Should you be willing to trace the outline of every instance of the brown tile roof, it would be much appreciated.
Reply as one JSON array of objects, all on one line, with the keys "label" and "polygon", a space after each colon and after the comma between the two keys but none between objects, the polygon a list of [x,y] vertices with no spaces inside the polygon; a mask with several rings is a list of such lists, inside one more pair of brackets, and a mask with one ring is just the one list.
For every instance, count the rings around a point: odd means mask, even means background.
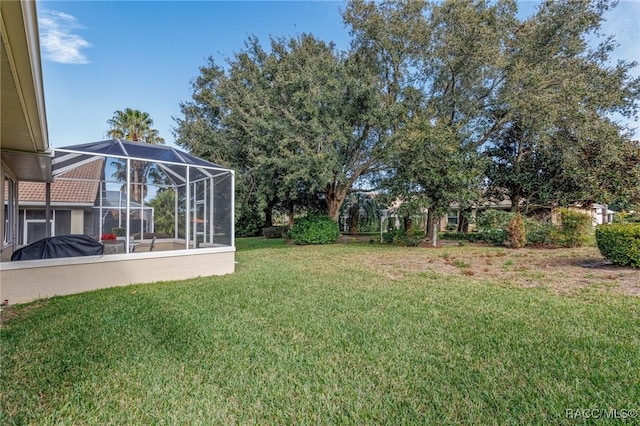
[{"label": "brown tile roof", "polygon": [[[51,184],[51,203],[61,204],[65,203],[72,204],[86,204],[93,205],[96,199],[99,188],[99,181],[101,177],[104,159],[99,158],[94,161],[85,164],[67,172],[57,177],[55,181]],[[19,203],[45,203],[45,184],[40,182],[24,182],[20,181],[18,189]]]}]

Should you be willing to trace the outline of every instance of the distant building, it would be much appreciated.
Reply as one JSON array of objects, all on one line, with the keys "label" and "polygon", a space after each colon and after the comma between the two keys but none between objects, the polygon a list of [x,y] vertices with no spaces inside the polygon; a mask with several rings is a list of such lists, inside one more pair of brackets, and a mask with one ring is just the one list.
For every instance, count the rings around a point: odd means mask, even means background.
[{"label": "distant building", "polygon": [[[102,233],[111,233],[116,228],[122,228],[125,224],[126,195],[123,191],[103,190],[100,185],[104,159],[99,158],[60,175],[51,185],[50,199],[51,213],[51,235],[46,235],[46,200],[45,183],[24,181],[19,183],[18,192],[18,245],[27,245],[48,236],[74,234],[84,234],[99,238],[100,218],[103,222]],[[130,225],[132,235],[138,233],[142,227],[145,233],[153,233],[153,208],[132,200],[129,205],[132,211]]]},{"label": "distant building", "polygon": [[46,235],[46,198],[45,183],[24,181],[19,182],[18,189],[18,245],[26,245],[46,237],[54,235],[77,234],[93,234],[92,220],[93,208],[96,202],[103,166],[103,159],[97,159],[61,175],[61,179],[51,182],[50,202],[51,208],[51,235]]}]

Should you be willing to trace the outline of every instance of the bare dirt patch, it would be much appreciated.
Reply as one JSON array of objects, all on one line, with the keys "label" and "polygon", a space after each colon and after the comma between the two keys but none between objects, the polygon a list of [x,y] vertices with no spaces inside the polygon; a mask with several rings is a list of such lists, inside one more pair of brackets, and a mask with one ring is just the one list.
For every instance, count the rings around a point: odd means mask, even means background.
[{"label": "bare dirt patch", "polygon": [[12,305],[4,305],[0,306],[0,328],[4,327],[4,323],[11,319],[15,318],[44,305],[47,301],[41,300],[37,302],[27,306],[22,307],[19,309]]},{"label": "bare dirt patch", "polygon": [[586,289],[598,289],[636,296],[640,296],[640,270],[612,265],[603,258],[596,247],[587,247],[570,249],[528,248],[516,250],[497,247],[470,245],[462,246],[448,245],[435,248],[421,247],[402,249],[397,251],[373,252],[361,256],[359,260],[369,268],[391,280],[397,280],[409,274],[424,274],[433,278],[441,276],[459,276],[471,281],[488,282],[525,287],[545,287],[558,294],[569,294]]}]

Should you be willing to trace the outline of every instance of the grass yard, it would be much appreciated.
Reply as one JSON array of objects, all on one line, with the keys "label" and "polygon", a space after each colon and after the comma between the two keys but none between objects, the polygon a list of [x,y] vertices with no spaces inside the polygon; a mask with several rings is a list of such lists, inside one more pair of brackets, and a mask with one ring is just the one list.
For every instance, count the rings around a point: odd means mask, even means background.
[{"label": "grass yard", "polygon": [[602,260],[595,249],[511,251],[492,247],[402,248],[360,243],[310,247],[286,246],[281,240],[239,240],[237,272],[232,275],[112,289],[50,299],[4,310],[1,330],[0,424],[317,424],[577,424],[586,419],[571,419],[577,409],[594,410],[577,414],[625,416],[629,425],[640,408],[640,270],[597,266]]}]

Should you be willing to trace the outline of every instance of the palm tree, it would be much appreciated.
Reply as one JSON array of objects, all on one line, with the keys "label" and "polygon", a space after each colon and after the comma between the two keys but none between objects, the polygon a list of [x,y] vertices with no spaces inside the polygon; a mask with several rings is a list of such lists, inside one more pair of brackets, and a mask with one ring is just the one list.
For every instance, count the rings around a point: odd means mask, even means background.
[{"label": "palm tree", "polygon": [[[153,144],[164,144],[164,139],[159,134],[158,130],[152,128],[153,121],[148,113],[137,110],[127,108],[123,111],[115,111],[113,117],[106,122],[110,127],[106,134],[112,137],[137,142]],[[141,202],[146,190],[146,177],[148,173],[155,181],[159,178],[154,170],[150,170],[152,163],[138,160],[131,160],[131,186],[129,192],[133,200]],[[111,163],[117,169],[112,176],[119,180],[126,180],[126,162],[123,160],[116,160]]]},{"label": "palm tree", "polygon": [[127,108],[123,111],[115,111],[113,117],[106,122],[111,127],[106,133],[111,137],[132,141],[156,144],[164,144],[164,139],[159,137],[157,129],[152,129],[153,121],[148,113],[137,110]]}]

